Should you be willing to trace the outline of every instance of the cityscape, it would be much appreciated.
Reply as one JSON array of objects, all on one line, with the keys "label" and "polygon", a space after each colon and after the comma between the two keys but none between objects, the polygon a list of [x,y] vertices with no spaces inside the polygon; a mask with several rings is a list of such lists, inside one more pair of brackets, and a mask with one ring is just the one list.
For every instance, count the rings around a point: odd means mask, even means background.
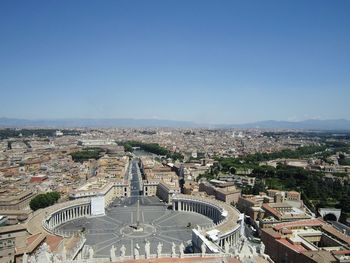
[{"label": "cityscape", "polygon": [[347,262],[350,242],[350,194],[350,156],[349,151],[350,133],[250,129],[242,130],[228,130],[169,128],[54,129],[5,128],[0,131],[1,139],[1,243],[1,256],[7,262],[105,262],[131,261],[169,258],[173,261],[244,262],[285,262],[286,258],[294,262],[314,262],[326,258],[331,262]]},{"label": "cityscape", "polygon": [[350,263],[350,111],[348,100],[350,93],[350,1],[249,1],[175,0],[36,1],[2,0],[0,4],[0,86],[2,100],[0,107],[0,263],[234,263]]}]

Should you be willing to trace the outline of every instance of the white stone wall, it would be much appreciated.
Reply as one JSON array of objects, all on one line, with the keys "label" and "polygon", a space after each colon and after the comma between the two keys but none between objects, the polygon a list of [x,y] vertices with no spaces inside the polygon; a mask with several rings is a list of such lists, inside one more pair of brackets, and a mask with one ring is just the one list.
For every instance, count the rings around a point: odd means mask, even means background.
[{"label": "white stone wall", "polygon": [[105,198],[106,197],[102,196],[91,197],[91,215],[94,216],[100,216],[105,215]]}]

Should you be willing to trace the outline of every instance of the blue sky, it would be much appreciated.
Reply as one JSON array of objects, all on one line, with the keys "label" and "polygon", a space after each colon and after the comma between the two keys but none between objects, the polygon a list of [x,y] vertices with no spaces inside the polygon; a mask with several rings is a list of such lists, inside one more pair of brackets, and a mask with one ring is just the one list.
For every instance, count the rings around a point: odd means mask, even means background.
[{"label": "blue sky", "polygon": [[160,0],[90,1],[86,0],[34,1],[2,0],[0,4],[0,88],[1,94],[0,117],[23,118],[154,118],[178,120],[190,120],[203,123],[239,123],[269,119],[282,120],[301,120],[311,118],[350,118],[350,1],[293,0],[289,1],[252,1]]}]

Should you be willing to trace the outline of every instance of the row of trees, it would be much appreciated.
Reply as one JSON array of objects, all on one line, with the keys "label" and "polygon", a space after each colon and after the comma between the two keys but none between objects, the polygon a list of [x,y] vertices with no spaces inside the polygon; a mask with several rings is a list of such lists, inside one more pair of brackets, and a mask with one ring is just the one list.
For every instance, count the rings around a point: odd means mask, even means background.
[{"label": "row of trees", "polygon": [[339,140],[350,140],[350,132],[348,131],[319,131],[315,132],[303,131],[297,132],[293,131],[289,132],[282,131],[278,132],[263,132],[262,135],[269,137],[277,138],[289,136],[289,137],[299,139],[301,140],[305,138],[313,138],[317,140],[326,141],[330,141],[335,140],[339,143]]},{"label": "row of trees", "polygon": [[132,152],[133,151],[133,147],[139,147],[141,150],[158,155],[166,156],[166,158],[171,158],[175,160],[182,160],[185,158],[182,154],[174,152],[171,152],[165,148],[156,143],[145,143],[137,141],[128,141],[124,142],[118,142],[119,145],[123,145],[126,151]]},{"label": "row of trees", "polygon": [[49,193],[41,194],[40,194],[33,198],[30,202],[30,208],[34,211],[39,210],[37,209],[44,208],[50,206],[54,204],[59,200],[60,196],[61,195],[57,192],[47,192]]},{"label": "row of trees", "polygon": [[300,147],[295,150],[287,149],[284,150],[271,153],[257,153],[248,155],[243,158],[245,162],[252,163],[253,163],[272,160],[279,159],[294,159],[303,158],[315,155],[316,154],[320,154],[326,151],[328,147],[327,145],[318,146],[314,145],[310,145],[312,146],[306,146]]},{"label": "row of trees", "polygon": [[[34,135],[42,138],[51,137],[55,136],[56,130],[57,129],[15,129],[8,128],[4,129],[0,129],[0,139],[15,138],[22,136],[23,137],[29,137]],[[64,135],[80,135],[80,131],[70,130],[63,130]]]},{"label": "row of trees", "polygon": [[119,143],[129,150],[129,149],[133,152],[132,147],[138,147],[143,150],[154,154],[160,155],[164,155],[168,154],[169,151],[158,144],[156,143],[145,143],[137,141],[125,141],[127,142],[123,142]]},{"label": "row of trees", "polygon": [[[230,157],[228,158],[216,158],[216,161],[218,161],[218,166],[220,171],[230,173],[234,173],[231,171],[244,170],[253,170],[253,174],[256,174],[268,176],[273,176],[274,172],[274,168],[269,166],[260,166],[259,163],[261,162],[278,159],[297,159],[313,157],[317,157],[326,160],[327,157],[335,153],[340,151],[345,152],[349,150],[349,145],[345,143],[341,142],[326,142],[324,145],[318,146],[313,145],[309,146],[300,147],[295,150],[291,150],[289,149],[271,153],[260,153],[250,154],[243,157],[237,158]],[[350,163],[345,157],[345,156],[341,154],[339,160],[341,164],[346,164]]]}]

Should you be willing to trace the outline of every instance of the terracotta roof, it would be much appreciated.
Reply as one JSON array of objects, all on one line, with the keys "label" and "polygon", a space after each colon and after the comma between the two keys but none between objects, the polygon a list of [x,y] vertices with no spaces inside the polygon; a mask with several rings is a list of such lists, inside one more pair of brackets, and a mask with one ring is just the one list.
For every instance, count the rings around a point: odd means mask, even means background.
[{"label": "terracotta roof", "polygon": [[64,238],[59,236],[52,235],[48,235],[45,240],[49,247],[50,247],[50,251],[54,252],[57,251],[58,248]]},{"label": "terracotta roof", "polygon": [[300,227],[304,226],[305,227],[310,227],[321,226],[325,225],[325,222],[319,219],[308,219],[306,220],[295,221],[289,222],[276,224],[273,228],[278,231],[282,229],[283,228],[287,228]]},{"label": "terracotta roof", "polygon": [[21,247],[17,248],[16,246],[16,255],[20,255],[25,253],[29,254],[33,252],[45,239],[47,234],[39,233],[38,234],[32,235],[27,238],[25,245],[25,247]]},{"label": "terracotta roof", "polygon": [[323,226],[322,224],[322,229],[326,232],[332,235],[340,240],[341,240],[349,245],[350,245],[350,236],[348,236],[342,233],[332,226],[330,225],[324,224]]},{"label": "terracotta roof", "polygon": [[40,238],[41,233],[37,233],[39,234],[29,236],[27,239],[26,246],[30,246],[34,241],[38,239],[39,236]]},{"label": "terracotta roof", "polygon": [[264,229],[260,229],[264,232],[265,232],[271,236],[276,239],[280,239],[281,238],[281,234],[273,229],[271,228],[266,228]]},{"label": "terracotta roof", "polygon": [[264,203],[262,206],[262,208],[266,210],[273,215],[279,219],[282,216],[280,212],[274,208],[269,205],[268,203]]}]

